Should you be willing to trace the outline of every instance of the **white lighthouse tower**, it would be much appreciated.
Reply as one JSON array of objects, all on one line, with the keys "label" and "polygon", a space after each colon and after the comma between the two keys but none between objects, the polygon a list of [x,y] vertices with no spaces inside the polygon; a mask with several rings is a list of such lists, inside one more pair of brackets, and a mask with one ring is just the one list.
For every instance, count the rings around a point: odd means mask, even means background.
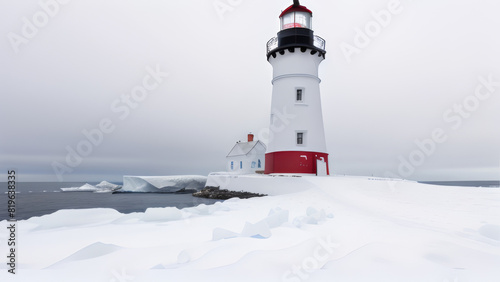
[{"label": "white lighthouse tower", "polygon": [[279,15],[281,28],[276,37],[271,39],[267,44],[267,58],[273,69],[273,84],[270,133],[268,145],[265,157],[265,174],[305,174],[328,175],[328,157],[325,138],[319,85],[321,81],[318,76],[318,67],[325,57],[325,40],[315,35],[312,29],[312,11],[301,5],[298,0],[294,0],[294,3]]}]

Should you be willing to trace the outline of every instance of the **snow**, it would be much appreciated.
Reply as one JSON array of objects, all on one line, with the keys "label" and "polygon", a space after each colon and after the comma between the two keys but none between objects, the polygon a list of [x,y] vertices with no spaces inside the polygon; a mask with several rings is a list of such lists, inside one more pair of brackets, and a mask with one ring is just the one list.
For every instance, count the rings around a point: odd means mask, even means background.
[{"label": "snow", "polygon": [[310,188],[311,183],[306,180],[308,178],[297,177],[293,175],[271,176],[256,174],[239,175],[229,172],[218,172],[209,174],[206,184],[206,186],[213,187],[220,187],[220,189],[225,189],[233,191],[245,191],[259,194],[274,195],[279,195],[304,191]]},{"label": "snow", "polygon": [[123,186],[120,192],[135,192],[156,193],[161,192],[170,193],[179,191],[183,189],[200,190],[204,188],[207,180],[207,176],[189,175],[184,175],[180,176],[123,176]]},{"label": "snow", "polygon": [[[280,281],[434,281],[438,282],[473,281],[498,281],[500,260],[500,189],[435,186],[403,181],[393,181],[346,177],[266,177],[274,185],[279,185],[281,179],[285,187],[276,187],[273,196],[243,200],[237,199],[189,208],[152,208],[143,213],[122,214],[112,209],[64,210],[55,213],[18,222],[18,273],[15,277],[7,272],[6,263],[0,264],[0,281],[166,281]],[[265,184],[263,176],[248,176],[237,181]],[[6,253],[7,232],[3,227],[0,236],[0,252]],[[292,186],[292,192],[285,193],[287,184]]]}]

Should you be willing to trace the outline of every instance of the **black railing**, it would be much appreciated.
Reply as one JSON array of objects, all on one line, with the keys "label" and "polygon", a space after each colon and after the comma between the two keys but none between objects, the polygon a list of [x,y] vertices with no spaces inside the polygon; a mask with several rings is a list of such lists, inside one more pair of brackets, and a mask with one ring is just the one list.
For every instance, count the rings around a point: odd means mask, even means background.
[{"label": "black railing", "polygon": [[[314,35],[313,42],[314,46],[322,50],[325,50],[326,45],[326,41],[322,38],[318,36]],[[270,39],[267,44],[267,53],[268,53],[277,48],[278,48],[278,37],[274,37]]]},{"label": "black railing", "polygon": [[268,53],[273,50],[277,48],[278,46],[278,37],[274,37],[270,39],[267,44],[267,53]]},{"label": "black railing", "polygon": [[326,41],[322,38],[318,36],[315,35],[314,38],[314,43],[313,41],[314,46],[322,50],[325,50],[326,45]]}]

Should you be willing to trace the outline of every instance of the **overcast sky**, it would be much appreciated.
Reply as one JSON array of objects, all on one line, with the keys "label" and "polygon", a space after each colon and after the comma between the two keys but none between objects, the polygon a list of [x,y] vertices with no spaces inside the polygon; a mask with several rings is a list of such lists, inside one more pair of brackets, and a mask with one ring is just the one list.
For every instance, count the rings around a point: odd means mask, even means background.
[{"label": "overcast sky", "polygon": [[[26,0],[20,1],[0,0],[0,133],[0,166],[3,174],[8,169],[16,168],[20,181],[31,181],[120,181],[123,175],[146,175],[205,174],[225,169],[225,157],[236,141],[245,139],[249,130],[260,137],[268,126],[272,88],[272,66],[266,61],[265,45],[279,30],[279,13],[291,4],[291,0],[268,1],[220,0],[161,1],[157,0],[59,0]],[[332,1],[304,0],[300,2],[313,11],[314,32],[326,40],[327,56],[320,69],[322,104],[331,172],[338,174],[390,176],[419,180],[491,180],[500,178],[500,67],[500,2],[493,0],[464,1],[450,0],[431,1],[345,0]],[[73,157],[70,152],[79,150],[87,156]]]}]

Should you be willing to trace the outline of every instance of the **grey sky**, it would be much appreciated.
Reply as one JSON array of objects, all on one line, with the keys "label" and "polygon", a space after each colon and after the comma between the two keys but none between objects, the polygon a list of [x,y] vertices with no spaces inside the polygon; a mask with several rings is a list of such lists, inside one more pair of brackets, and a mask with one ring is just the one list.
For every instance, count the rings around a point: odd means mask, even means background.
[{"label": "grey sky", "polygon": [[[272,69],[265,58],[265,43],[279,31],[278,15],[293,1],[215,1],[209,0],[175,1],[71,0],[58,5],[45,24],[39,1],[16,1],[0,0],[0,94],[0,168],[16,168],[22,181],[57,180],[52,163],[66,164],[67,146],[74,149],[85,137],[81,131],[96,129],[104,119],[111,121],[114,131],[104,134],[101,142],[92,146],[90,154],[63,176],[63,180],[120,180],[123,174],[142,175],[204,174],[225,169],[225,156],[236,141],[243,140],[249,130],[258,135],[268,127],[272,86]],[[500,138],[500,85],[493,86],[493,93],[482,100],[472,98],[480,82],[479,77],[500,81],[500,39],[498,33],[500,4],[496,1],[414,1],[406,0],[334,1],[304,0],[300,2],[313,11],[314,32],[326,40],[327,56],[320,68],[323,113],[332,173],[383,176],[388,174],[416,180],[451,180],[500,179]],[[422,151],[413,141],[429,139],[437,128],[447,140],[436,145],[412,170],[401,170],[402,159],[418,158]],[[147,67],[169,74],[156,81],[145,79],[156,86],[131,107],[120,96],[130,94],[149,74]],[[33,23],[33,16],[44,25],[27,38],[23,36],[24,16]],[[378,31],[373,24],[380,10],[388,10],[388,5],[396,10]],[[372,37],[362,46],[356,44],[357,30],[365,30],[371,26]],[[459,114],[454,106],[465,102],[474,110]],[[25,42],[13,49],[12,32],[24,38]],[[346,46],[357,48],[355,53],[346,57]],[[117,108],[125,105],[131,110],[128,114]]]}]

